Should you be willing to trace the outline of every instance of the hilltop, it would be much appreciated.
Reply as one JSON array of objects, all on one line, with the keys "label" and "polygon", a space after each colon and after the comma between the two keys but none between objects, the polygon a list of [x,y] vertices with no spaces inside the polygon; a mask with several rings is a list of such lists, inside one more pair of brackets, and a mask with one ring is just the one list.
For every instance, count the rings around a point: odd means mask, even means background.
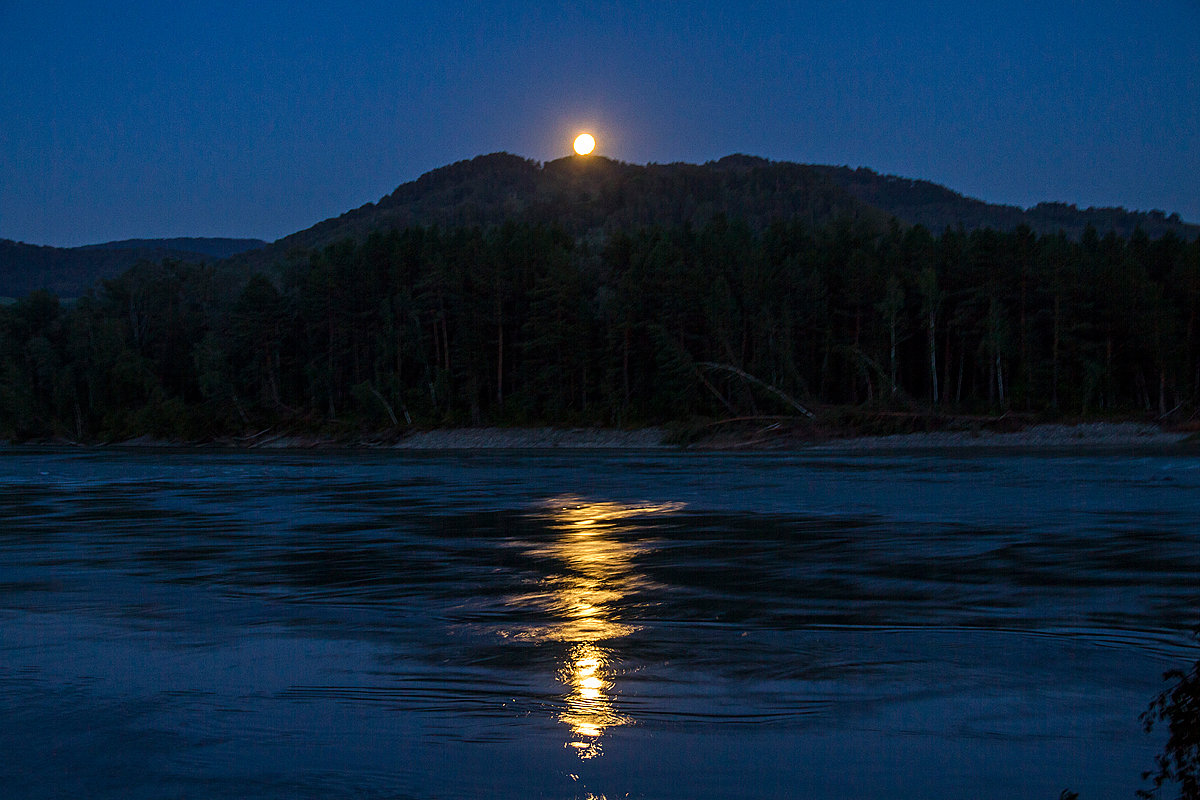
[{"label": "hilltop", "polygon": [[1139,229],[1154,239],[1169,232],[1187,241],[1200,237],[1200,227],[1161,211],[1130,211],[1123,208],[1080,208],[1063,203],[1043,202],[1029,209],[986,203],[931,182],[877,173],[869,169],[785,162],[738,154],[702,164],[675,163],[635,165],[597,156],[563,158],[543,163],[502,152],[461,161],[430,171],[381,198],[270,243],[252,239],[138,239],[72,248],[52,248],[0,240],[0,296],[17,297],[41,287],[65,297],[78,296],[102,278],[113,278],[139,261],[161,261],[164,257],[197,263],[225,259],[229,269],[237,274],[306,259],[310,251],[344,240],[363,241],[371,231],[401,229],[414,225],[485,228],[507,222],[557,225],[574,238],[602,241],[614,234],[655,226],[699,228],[721,214],[759,232],[775,221],[798,221],[812,229],[836,219],[881,231],[895,219],[901,227],[922,225],[936,234],[946,229],[1011,231],[1023,226],[1038,234],[1064,233],[1077,241],[1088,227],[1127,238]]},{"label": "hilltop", "polygon": [[435,224],[445,227],[485,227],[510,220],[557,224],[576,237],[594,237],[655,225],[700,227],[718,214],[745,222],[756,231],[773,221],[798,219],[813,228],[839,217],[881,226],[894,217],[903,225],[922,225],[936,233],[946,228],[1013,230],[1024,224],[1036,233],[1063,233],[1076,240],[1090,224],[1101,234],[1112,231],[1125,238],[1139,228],[1155,239],[1169,231],[1189,241],[1200,235],[1200,227],[1159,211],[1139,212],[1118,208],[1080,208],[1062,203],[1041,203],[1029,209],[986,203],[931,182],[881,174],[869,169],[780,162],[739,154],[698,165],[683,163],[633,165],[598,156],[561,158],[544,164],[503,152],[452,163],[404,184],[380,199],[285,237],[240,259],[258,265],[295,256],[346,238],[361,240],[371,231]]},{"label": "hilltop", "polygon": [[598,156],[562,158],[543,164],[506,153],[495,153],[441,167],[397,188],[391,194],[286,237],[249,256],[250,261],[261,263],[347,238],[361,240],[369,231],[402,228],[415,224],[448,227],[485,227],[507,221],[556,224],[576,237],[598,236],[657,225],[672,227],[687,223],[699,227],[719,214],[746,221],[753,229],[763,228],[770,220],[801,218],[814,225],[840,215],[884,224],[888,214],[860,201],[825,176],[803,165],[780,162],[763,169],[758,160],[736,155],[703,165],[681,163],[633,165]]}]

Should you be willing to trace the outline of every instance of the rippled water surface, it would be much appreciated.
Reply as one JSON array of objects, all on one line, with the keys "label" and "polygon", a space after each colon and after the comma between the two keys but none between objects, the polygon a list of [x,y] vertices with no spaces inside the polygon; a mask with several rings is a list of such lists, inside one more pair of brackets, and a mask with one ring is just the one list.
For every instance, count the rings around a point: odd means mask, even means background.
[{"label": "rippled water surface", "polygon": [[1091,798],[1131,797],[1162,741],[1143,733],[1137,719],[1167,670],[1197,657],[1186,632],[1197,622],[1200,593],[1200,457],[1189,453],[755,454],[533,451],[435,453],[38,451],[0,450],[0,781],[4,797],[193,798],[627,798],[1056,797],[1067,786]]}]

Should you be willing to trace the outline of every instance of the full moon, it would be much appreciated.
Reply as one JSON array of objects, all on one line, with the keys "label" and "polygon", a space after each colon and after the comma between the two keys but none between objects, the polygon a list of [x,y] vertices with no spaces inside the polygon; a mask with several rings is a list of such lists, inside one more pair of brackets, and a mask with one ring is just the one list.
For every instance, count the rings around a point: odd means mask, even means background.
[{"label": "full moon", "polygon": [[586,132],[578,136],[574,141],[574,149],[577,154],[582,155],[590,154],[594,150],[596,143],[594,137]]}]

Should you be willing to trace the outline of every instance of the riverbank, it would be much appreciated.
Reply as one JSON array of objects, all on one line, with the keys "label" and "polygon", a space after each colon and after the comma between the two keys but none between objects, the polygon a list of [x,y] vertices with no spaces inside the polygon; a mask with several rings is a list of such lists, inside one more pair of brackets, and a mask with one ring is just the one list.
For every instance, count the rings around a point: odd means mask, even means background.
[{"label": "riverbank", "polygon": [[1037,424],[1020,430],[1000,432],[988,430],[922,432],[881,436],[869,436],[838,438],[810,445],[807,449],[826,450],[854,450],[1025,447],[1039,448],[1172,446],[1182,443],[1196,436],[1194,432],[1166,430],[1154,424],[1127,422],[1095,422],[1075,424]]},{"label": "riverbank", "polygon": [[710,436],[680,445],[666,429],[653,428],[628,431],[601,429],[510,428],[448,429],[415,432],[388,446],[407,450],[581,448],[631,449],[660,448],[698,450],[794,450],[817,451],[909,450],[959,448],[1050,448],[1157,447],[1177,445],[1196,437],[1196,432],[1168,430],[1154,424],[1131,422],[1091,422],[1076,424],[1036,424],[1019,430],[1001,431],[986,430],[936,431],[873,436],[836,433],[817,438],[770,426],[758,430]]},{"label": "riverbank", "polygon": [[135,448],[323,449],[330,448],[396,449],[414,451],[500,449],[661,449],[702,451],[743,450],[849,451],[996,448],[1042,448],[1169,447],[1192,442],[1200,446],[1200,433],[1192,429],[1168,428],[1145,422],[1121,421],[1038,424],[1000,430],[984,428],[914,432],[883,435],[863,435],[847,429],[824,430],[771,424],[686,436],[667,428],[653,427],[629,430],[598,428],[508,428],[494,427],[417,430],[390,436],[360,437],[326,437],[314,434],[264,431],[251,436],[199,442],[163,440],[148,436],[100,444],[86,444],[61,439],[23,443],[35,446],[109,446]]},{"label": "riverbank", "polygon": [[630,430],[581,428],[577,429],[541,428],[482,428],[444,429],[413,432],[391,446],[397,449],[428,450],[494,448],[498,449],[513,448],[531,449],[550,448],[623,449],[662,448],[673,446],[665,443],[667,433],[660,428]]}]

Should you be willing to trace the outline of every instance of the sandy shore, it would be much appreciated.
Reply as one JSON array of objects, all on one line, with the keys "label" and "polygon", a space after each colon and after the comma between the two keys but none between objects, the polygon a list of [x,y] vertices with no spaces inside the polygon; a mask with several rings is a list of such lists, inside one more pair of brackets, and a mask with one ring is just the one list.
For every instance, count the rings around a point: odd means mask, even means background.
[{"label": "sandy shore", "polygon": [[[1179,444],[1193,435],[1185,432],[1170,432],[1152,424],[1125,422],[1121,423],[1041,424],[1017,432],[968,431],[945,431],[894,435],[837,438],[816,442],[788,439],[741,442],[735,440],[713,441],[686,448],[699,450],[794,449],[810,451],[844,451],[961,448],[998,448],[1158,447]],[[401,449],[432,450],[448,449],[537,448],[625,449],[658,448],[683,449],[664,443],[665,431],[657,428],[629,431],[601,429],[569,429],[535,428],[529,429],[481,428],[436,430],[413,433],[392,446]]]},{"label": "sandy shore", "polygon": [[1015,447],[1043,448],[1168,446],[1181,443],[1195,434],[1168,431],[1151,424],[1125,422],[1121,423],[1084,423],[1075,425],[1049,424],[1034,425],[1020,431],[1011,432],[973,431],[948,431],[881,436],[872,436],[835,439],[813,445],[805,449],[826,450],[859,450]]},{"label": "sandy shore", "polygon": [[399,449],[547,448],[575,448],[630,449],[663,447],[664,431],[658,427],[629,431],[609,429],[499,428],[474,428],[470,429],[448,429],[414,432],[392,446]]},{"label": "sandy shore", "polygon": [[[841,451],[997,448],[1041,448],[1045,449],[1159,447],[1178,445],[1185,442],[1200,448],[1200,433],[1165,430],[1154,424],[1131,422],[1099,422],[1074,424],[1039,424],[1015,432],[996,432],[987,430],[923,432],[882,436],[844,436],[814,440],[784,433],[716,437],[682,447],[665,441],[669,435],[663,427],[628,430],[585,428],[464,428],[415,431],[396,439],[330,440],[312,436],[281,434],[271,435],[266,432],[253,437],[204,443],[171,442],[144,436],[111,444],[121,447],[231,447],[241,449],[365,448],[412,450],[493,449],[661,449],[711,451],[746,450]],[[78,443],[55,440],[41,445],[74,445]]]}]

